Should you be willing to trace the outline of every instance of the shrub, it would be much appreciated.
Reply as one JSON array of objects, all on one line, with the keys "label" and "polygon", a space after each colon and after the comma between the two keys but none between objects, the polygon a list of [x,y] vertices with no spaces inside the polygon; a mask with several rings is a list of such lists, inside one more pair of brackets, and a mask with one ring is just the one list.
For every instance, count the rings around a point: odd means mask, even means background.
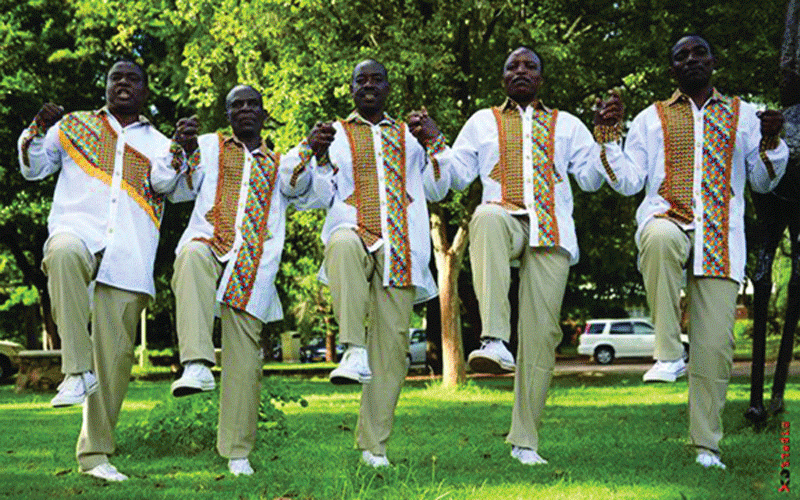
[{"label": "shrub", "polygon": [[[120,427],[119,432],[120,448],[135,449],[139,453],[155,456],[167,453],[180,453],[191,454],[214,448],[216,442],[217,424],[219,411],[219,397],[193,397],[175,398],[170,396],[153,407],[145,418]],[[276,404],[283,406],[288,403],[296,402],[305,407],[308,403],[286,380],[279,378],[270,378],[263,381],[258,421],[257,441],[267,443],[272,446],[280,444],[287,436],[287,422],[285,414]]]}]

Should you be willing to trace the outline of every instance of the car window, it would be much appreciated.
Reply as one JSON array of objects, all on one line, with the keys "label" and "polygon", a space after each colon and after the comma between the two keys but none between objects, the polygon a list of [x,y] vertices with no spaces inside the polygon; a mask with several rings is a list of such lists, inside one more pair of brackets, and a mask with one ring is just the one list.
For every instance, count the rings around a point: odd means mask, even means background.
[{"label": "car window", "polygon": [[619,322],[611,324],[610,331],[611,334],[633,334],[633,328],[631,322]]},{"label": "car window", "polygon": [[589,323],[587,326],[586,332],[584,333],[598,334],[602,333],[604,329],[605,324],[601,322],[602,323]]},{"label": "car window", "polygon": [[646,323],[640,322],[634,322],[634,334],[641,335],[654,335],[654,329],[652,325]]}]

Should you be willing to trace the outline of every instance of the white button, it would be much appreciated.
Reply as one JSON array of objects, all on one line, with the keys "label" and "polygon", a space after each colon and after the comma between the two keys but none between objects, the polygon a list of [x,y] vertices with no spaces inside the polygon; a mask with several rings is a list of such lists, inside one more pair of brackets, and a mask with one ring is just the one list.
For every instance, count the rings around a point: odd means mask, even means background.
[{"label": "white button", "polygon": [[115,231],[114,230],[113,228],[108,228],[108,233],[111,234]]},{"label": "white button", "polygon": [[116,198],[112,198],[111,201],[112,203],[116,203],[117,199]]}]

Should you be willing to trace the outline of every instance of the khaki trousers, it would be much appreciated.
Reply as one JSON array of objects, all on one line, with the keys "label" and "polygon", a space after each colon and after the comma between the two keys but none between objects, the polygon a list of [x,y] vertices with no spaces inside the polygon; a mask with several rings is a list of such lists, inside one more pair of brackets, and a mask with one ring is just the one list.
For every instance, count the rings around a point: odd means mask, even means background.
[{"label": "khaki trousers", "polygon": [[46,243],[41,268],[48,277],[48,290],[51,300],[51,309],[61,340],[62,362],[61,371],[65,374],[74,374],[92,370],[92,344],[88,328],[90,316],[90,307],[89,284],[95,277],[100,260],[89,251],[83,241],[76,235],[69,233],[58,233],[51,236]]},{"label": "khaki trousers", "polygon": [[686,282],[686,295],[689,318],[690,361],[689,366],[689,406],[691,439],[695,447],[719,453],[719,442],[722,437],[722,424],[721,417],[725,402],[728,383],[730,379],[734,347],[733,332],[738,284],[730,279],[698,277],[691,273],[691,256],[693,244],[693,232],[683,232],[673,221],[657,218],[647,223],[640,238],[640,267],[644,280],[649,305],[652,312],[656,331],[656,344],[655,359],[669,361],[680,358],[683,351],[680,340],[680,291],[683,280],[683,267],[688,267]]},{"label": "khaki trousers", "polygon": [[[260,344],[260,334],[263,326],[260,320],[245,312],[222,304],[221,309],[222,344],[222,368],[217,449],[221,456],[228,458],[245,458],[252,451],[256,436],[263,363]],[[214,365],[215,357],[212,337],[217,285],[224,267],[216,258],[208,245],[198,241],[190,241],[182,248],[175,261],[172,287],[176,297],[176,320],[181,362],[202,360]]]},{"label": "khaki trousers", "polygon": [[[356,434],[358,447],[377,455],[385,455],[387,442],[392,429],[394,414],[401,388],[407,373],[406,357],[409,347],[409,326],[415,291],[413,287],[401,288],[384,288],[382,282],[384,262],[384,255],[381,249],[371,254],[367,252],[359,236],[352,229],[341,229],[332,234],[325,251],[325,265],[330,284],[334,312],[340,327],[340,341],[366,346],[372,377],[371,382],[363,385],[359,417]],[[369,319],[365,339],[364,324]]]},{"label": "khaki trousers", "polygon": [[519,259],[521,264],[520,271],[518,346],[514,389],[515,397],[510,431],[506,441],[517,446],[538,450],[538,432],[555,362],[555,349],[562,337],[559,320],[562,302],[569,270],[569,258],[561,249],[537,248],[528,246],[529,226],[527,219],[513,216],[500,206],[485,204],[477,208],[470,223],[470,255],[475,290],[477,295],[483,328],[482,337],[496,337],[507,341],[510,337],[510,308],[508,297],[510,282],[510,260]]},{"label": "khaki trousers", "polygon": [[99,384],[99,389],[87,398],[83,408],[83,421],[76,448],[76,453],[80,468],[84,471],[108,461],[107,457],[115,451],[114,429],[116,425],[120,409],[128,387],[134,356],[134,345],[137,327],[141,313],[149,299],[148,295],[123,290],[97,283],[94,290],[92,329],[92,348],[94,368]]}]

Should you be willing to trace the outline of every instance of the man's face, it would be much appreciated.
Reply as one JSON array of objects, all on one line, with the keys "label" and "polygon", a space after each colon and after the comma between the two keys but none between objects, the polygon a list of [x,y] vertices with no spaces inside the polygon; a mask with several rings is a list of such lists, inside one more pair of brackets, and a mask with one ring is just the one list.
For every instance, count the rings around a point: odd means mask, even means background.
[{"label": "man's face", "polygon": [[137,66],[129,62],[122,61],[113,65],[107,76],[106,87],[106,104],[112,112],[129,115],[139,114],[149,93],[142,70]]},{"label": "man's face", "polygon": [[366,61],[359,64],[354,70],[351,91],[354,102],[357,109],[362,115],[369,115],[383,112],[390,88],[386,75],[385,69],[380,65],[372,61]]},{"label": "man's face", "polygon": [[708,43],[700,37],[690,36],[679,40],[671,50],[671,60],[670,73],[675,79],[681,89],[688,91],[698,90],[707,86],[710,82],[715,60]]},{"label": "man's face", "polygon": [[538,56],[530,50],[524,48],[520,48],[511,53],[505,62],[502,79],[503,87],[508,97],[518,102],[527,104],[535,98],[542,83],[541,64]]},{"label": "man's face", "polygon": [[239,138],[250,137],[260,134],[266,114],[263,108],[262,96],[252,88],[244,86],[234,87],[228,95],[226,101],[226,113],[234,134]]}]

